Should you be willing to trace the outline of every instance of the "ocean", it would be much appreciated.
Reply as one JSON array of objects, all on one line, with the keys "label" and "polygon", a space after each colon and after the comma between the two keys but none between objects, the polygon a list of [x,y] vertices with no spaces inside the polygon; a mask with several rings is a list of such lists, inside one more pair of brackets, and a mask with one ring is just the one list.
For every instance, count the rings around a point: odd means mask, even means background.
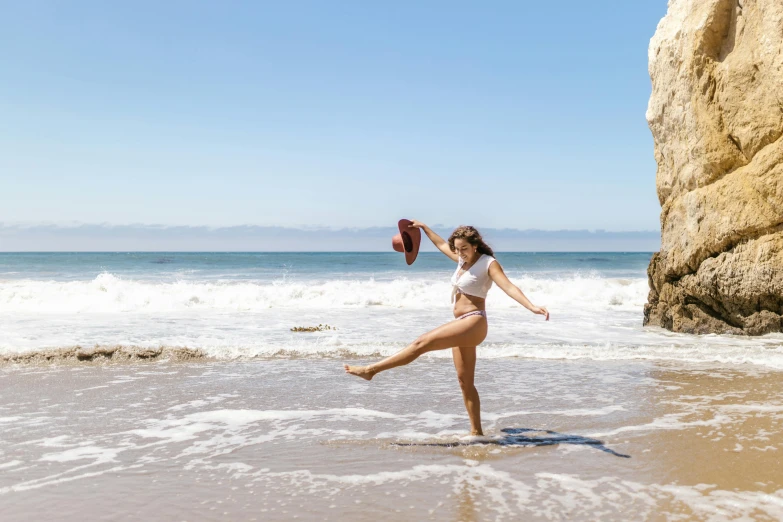
[{"label": "ocean", "polygon": [[[343,374],[342,363],[363,364],[397,351],[421,334],[452,319],[449,280],[455,264],[440,253],[423,252],[411,267],[396,253],[9,253],[0,257],[0,520],[131,518],[194,520],[687,520],[779,520],[783,518],[783,397],[780,393],[783,337],[690,336],[642,326],[650,253],[496,253],[506,273],[534,303],[549,308],[551,321],[533,315],[493,287],[487,299],[489,335],[479,349],[475,383],[481,395],[485,438],[467,437],[469,426],[448,350],[427,354],[410,365],[385,372],[369,382]],[[155,354],[147,359],[116,357],[122,351]],[[107,357],[74,357],[97,350]]]},{"label": "ocean", "polygon": [[[385,354],[394,352],[419,335],[451,319],[449,278],[455,266],[441,253],[424,253],[409,267],[398,253],[38,253],[34,254],[0,254],[0,356],[80,346],[182,347],[199,350],[216,359],[284,355],[292,357]],[[481,350],[481,358],[520,357],[535,359],[641,360],[747,363],[783,370],[783,351],[780,336],[751,339],[714,336],[687,337],[642,327],[642,309],[648,293],[646,270],[650,253],[498,253],[498,259],[509,277],[534,303],[548,307],[553,317],[548,323],[529,313],[494,286],[487,299],[490,332]],[[335,329],[307,334],[292,332],[291,328],[323,324]],[[445,352],[431,357],[451,357]]]}]

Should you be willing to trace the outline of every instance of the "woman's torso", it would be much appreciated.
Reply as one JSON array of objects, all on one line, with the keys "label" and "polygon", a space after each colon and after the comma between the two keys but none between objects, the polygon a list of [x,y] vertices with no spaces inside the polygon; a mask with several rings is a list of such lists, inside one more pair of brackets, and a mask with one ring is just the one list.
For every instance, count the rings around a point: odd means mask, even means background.
[{"label": "woman's torso", "polygon": [[[452,286],[457,282],[463,285],[472,286],[472,291],[486,295],[486,292],[492,283],[491,279],[488,274],[489,265],[494,261],[493,257],[481,254],[468,269],[464,269],[463,263],[458,263],[457,269],[452,277]],[[454,298],[454,317],[458,317],[470,312],[480,310],[485,310],[486,298],[478,295],[473,295],[459,291],[453,292]]]},{"label": "woman's torso", "polygon": [[486,299],[466,294],[459,293],[456,298],[454,305],[453,313],[455,318],[470,312],[478,310],[485,310],[485,305]]}]

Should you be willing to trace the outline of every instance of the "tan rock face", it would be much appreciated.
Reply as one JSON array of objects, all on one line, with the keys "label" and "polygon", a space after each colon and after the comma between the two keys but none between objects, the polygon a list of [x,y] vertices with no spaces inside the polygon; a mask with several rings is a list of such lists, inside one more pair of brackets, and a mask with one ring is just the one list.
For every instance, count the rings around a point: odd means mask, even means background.
[{"label": "tan rock face", "polygon": [[783,312],[783,0],[670,0],[668,13],[660,23],[649,47],[649,67],[653,88],[646,116],[655,141],[655,157],[658,165],[657,190],[662,207],[661,218],[662,237],[661,252],[655,255],[648,270],[651,290],[645,310],[645,324],[660,325],[675,331],[696,333],[719,332],[759,334],[783,330],[781,319]]}]

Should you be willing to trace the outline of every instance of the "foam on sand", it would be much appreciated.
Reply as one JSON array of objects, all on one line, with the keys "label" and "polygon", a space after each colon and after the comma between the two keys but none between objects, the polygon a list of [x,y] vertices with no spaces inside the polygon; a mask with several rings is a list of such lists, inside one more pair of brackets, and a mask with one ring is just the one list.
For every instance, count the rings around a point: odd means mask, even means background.
[{"label": "foam on sand", "polygon": [[[156,365],[153,369],[121,365],[0,369],[8,390],[0,409],[2,449],[0,496],[11,519],[37,517],[56,499],[70,498],[70,508],[91,519],[155,507],[157,519],[187,516],[194,505],[232,520],[259,516],[267,519],[320,518],[332,512],[347,520],[381,512],[400,519],[570,519],[578,509],[601,520],[660,519],[779,519],[783,514],[783,477],[779,468],[768,464],[783,447],[780,372],[765,370],[684,369],[680,365],[496,359],[482,361],[480,384],[486,436],[471,438],[453,366],[424,360],[370,384],[348,379],[333,361],[312,359]],[[82,491],[97,482],[103,494],[85,498]],[[162,490],[169,496],[164,505],[153,501]]]}]

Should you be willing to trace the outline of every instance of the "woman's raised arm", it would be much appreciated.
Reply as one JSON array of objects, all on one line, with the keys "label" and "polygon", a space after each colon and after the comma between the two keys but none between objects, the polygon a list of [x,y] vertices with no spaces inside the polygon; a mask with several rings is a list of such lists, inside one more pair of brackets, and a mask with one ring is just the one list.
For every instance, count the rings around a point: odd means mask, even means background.
[{"label": "woman's raised arm", "polygon": [[505,274],[500,264],[497,261],[490,264],[488,273],[491,278],[507,295],[535,314],[544,315],[547,321],[549,320],[549,313],[546,308],[533,305],[520,289],[512,283]]},{"label": "woman's raised arm", "polygon": [[458,263],[458,255],[454,252],[452,252],[447,241],[445,240],[423,223],[416,220],[411,220],[411,224],[409,227],[418,228],[424,231],[427,236],[442,253],[454,261]]}]

